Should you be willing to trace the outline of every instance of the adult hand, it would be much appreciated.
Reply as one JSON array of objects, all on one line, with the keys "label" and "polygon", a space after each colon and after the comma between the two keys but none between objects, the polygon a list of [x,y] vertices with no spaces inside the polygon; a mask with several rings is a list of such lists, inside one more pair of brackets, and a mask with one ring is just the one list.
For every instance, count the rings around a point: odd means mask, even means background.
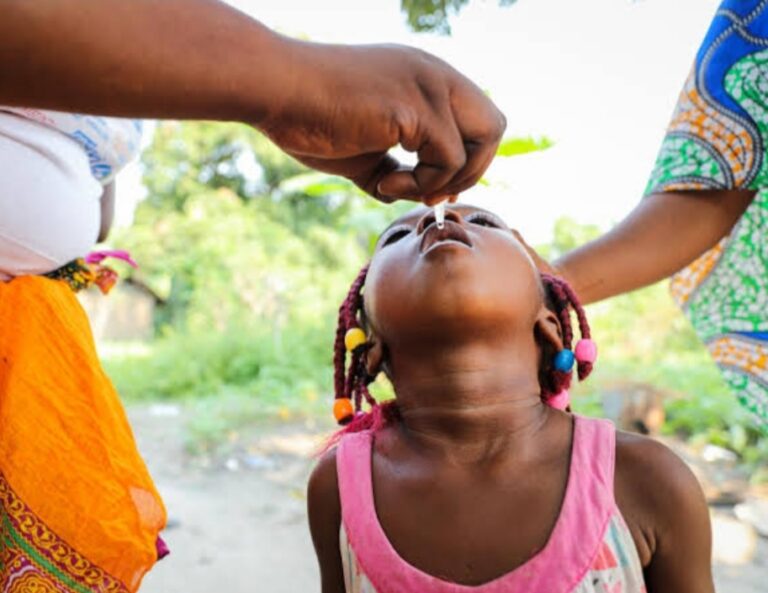
[{"label": "adult hand", "polygon": [[[421,200],[431,205],[475,185],[492,161],[506,125],[504,116],[476,85],[440,59],[421,51],[402,46],[345,46],[302,43],[289,40],[295,47],[296,75],[288,83],[293,89],[284,105],[265,119],[259,126],[284,150],[310,167],[349,178],[365,191],[386,202],[401,198]],[[388,151],[398,144],[419,156],[416,167],[404,167]]]}]

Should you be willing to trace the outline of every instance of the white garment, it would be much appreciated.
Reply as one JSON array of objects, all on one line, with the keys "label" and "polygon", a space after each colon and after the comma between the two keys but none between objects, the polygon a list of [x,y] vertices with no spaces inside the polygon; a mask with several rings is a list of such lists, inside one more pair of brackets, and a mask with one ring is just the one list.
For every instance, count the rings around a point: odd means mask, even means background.
[{"label": "white garment", "polygon": [[0,280],[19,275],[47,273],[88,252],[96,241],[100,225],[100,198],[104,189],[92,174],[88,156],[79,143],[54,128],[20,116],[0,111]]},{"label": "white garment", "polygon": [[28,108],[6,107],[0,105],[0,110],[12,113],[54,129],[71,138],[80,145],[88,157],[92,175],[104,185],[112,181],[117,173],[121,169],[138,153],[140,146],[142,126],[141,120],[108,117],[51,111]]}]

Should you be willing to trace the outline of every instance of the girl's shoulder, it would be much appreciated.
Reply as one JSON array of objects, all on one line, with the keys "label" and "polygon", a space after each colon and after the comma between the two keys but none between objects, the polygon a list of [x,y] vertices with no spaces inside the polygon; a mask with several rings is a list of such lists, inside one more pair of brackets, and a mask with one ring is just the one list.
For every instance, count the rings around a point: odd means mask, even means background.
[{"label": "girl's shoulder", "polygon": [[708,534],[709,520],[708,510],[700,484],[690,468],[667,446],[651,438],[616,430],[616,455],[614,488],[617,505],[633,534],[643,565],[647,566],[661,542],[669,538],[671,532],[687,533],[695,537]]},{"label": "girl's shoulder", "polygon": [[342,591],[343,577],[339,536],[341,523],[341,507],[338,484],[337,467],[337,446],[322,454],[311,474],[308,485],[307,500],[308,514],[311,536],[320,563],[323,591],[337,590]]},{"label": "girl's shoulder", "polygon": [[695,475],[680,457],[664,444],[649,437],[617,430],[616,435],[616,487],[630,486],[647,491],[648,498],[652,500],[661,497],[660,490],[666,495],[672,495],[675,499],[701,493],[701,489]]},{"label": "girl's shoulder", "polygon": [[[321,453],[309,477],[307,489],[307,496],[311,522],[313,510],[321,510],[325,514],[341,517],[340,474],[342,482],[345,476],[350,477],[361,471],[370,471],[369,463],[372,444],[372,431],[365,430],[358,432],[343,434],[338,434],[330,440],[325,451]],[[381,434],[387,430],[383,429]]]},{"label": "girl's shoulder", "polygon": [[339,490],[339,472],[338,468],[339,448],[341,443],[346,437],[342,436],[339,440],[335,442],[320,454],[310,474],[307,486],[307,493],[308,509],[311,522],[313,510],[318,510],[325,514],[340,515],[341,504]]}]

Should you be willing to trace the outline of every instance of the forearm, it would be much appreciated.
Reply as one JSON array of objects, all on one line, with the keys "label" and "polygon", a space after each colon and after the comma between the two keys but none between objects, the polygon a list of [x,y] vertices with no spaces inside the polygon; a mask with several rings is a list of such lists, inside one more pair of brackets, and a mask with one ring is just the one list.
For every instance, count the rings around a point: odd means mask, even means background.
[{"label": "forearm", "polygon": [[603,236],[567,254],[553,264],[557,272],[568,280],[585,303],[594,302],[652,284],[669,276],[686,266],[714,245],[727,234],[746,209],[754,196],[753,191],[711,191],[655,194],[643,200],[628,217]]},{"label": "forearm", "polygon": [[234,120],[258,124],[290,94],[301,78],[294,54],[304,46],[274,33],[256,21],[216,0],[34,0],[5,0],[0,21],[0,104],[129,117]]}]

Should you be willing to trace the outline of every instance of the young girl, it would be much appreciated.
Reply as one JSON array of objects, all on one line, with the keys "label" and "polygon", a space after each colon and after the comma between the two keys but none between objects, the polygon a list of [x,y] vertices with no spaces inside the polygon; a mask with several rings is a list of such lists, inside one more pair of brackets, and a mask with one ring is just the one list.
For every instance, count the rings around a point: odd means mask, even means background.
[{"label": "young girl", "polygon": [[[540,276],[520,243],[494,214],[460,205],[447,212],[445,226],[439,229],[430,210],[420,209],[400,219],[381,236],[370,267],[362,271],[341,308],[336,343],[336,418],[345,426],[335,447],[325,454],[310,478],[308,497],[310,526],[321,569],[323,593],[664,593],[712,593],[708,508],[694,476],[676,456],[653,440],[615,431],[610,423],[567,413],[567,392],[574,366],[581,379],[588,375],[597,354],[584,313],[568,285],[553,276]],[[366,387],[380,371],[390,377],[396,393],[395,402],[377,406]],[[574,347],[569,308],[576,310],[582,338]],[[372,411],[360,412],[362,398],[367,400]],[[345,368],[345,345],[351,356]]]}]

